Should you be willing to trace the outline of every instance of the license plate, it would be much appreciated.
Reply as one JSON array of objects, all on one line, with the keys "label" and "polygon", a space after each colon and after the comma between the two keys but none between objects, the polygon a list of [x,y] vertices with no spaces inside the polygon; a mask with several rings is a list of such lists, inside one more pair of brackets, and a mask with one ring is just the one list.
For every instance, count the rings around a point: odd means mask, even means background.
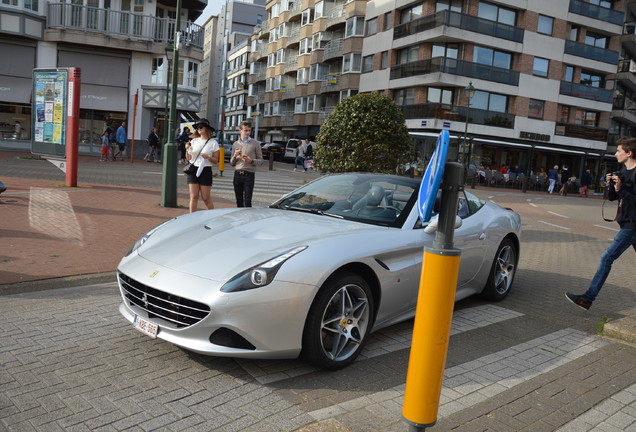
[{"label": "license plate", "polygon": [[143,333],[152,338],[156,338],[158,330],[158,326],[155,324],[137,315],[136,314],[133,323],[133,327]]}]

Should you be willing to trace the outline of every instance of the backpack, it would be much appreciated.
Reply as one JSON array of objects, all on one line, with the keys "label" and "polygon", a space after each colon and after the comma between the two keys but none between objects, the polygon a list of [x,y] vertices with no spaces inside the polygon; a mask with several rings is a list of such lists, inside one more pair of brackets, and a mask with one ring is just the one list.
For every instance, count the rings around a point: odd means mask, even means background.
[{"label": "backpack", "polygon": [[305,153],[305,157],[308,158],[313,156],[313,147],[310,145],[308,145],[306,150]]}]

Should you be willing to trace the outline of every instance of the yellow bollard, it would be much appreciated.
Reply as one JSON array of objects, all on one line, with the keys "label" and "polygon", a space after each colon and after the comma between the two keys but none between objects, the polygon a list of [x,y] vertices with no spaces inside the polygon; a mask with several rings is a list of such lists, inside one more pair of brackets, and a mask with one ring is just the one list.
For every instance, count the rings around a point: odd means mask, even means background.
[{"label": "yellow bollard", "polygon": [[224,152],[225,150],[223,146],[221,146],[220,149],[218,165],[218,167],[221,176],[223,175],[224,167]]},{"label": "yellow bollard", "polygon": [[436,423],[451,326],[461,251],[457,249],[440,249],[426,248],[423,253],[423,260],[410,355],[402,413],[405,420],[416,429],[434,425]]}]

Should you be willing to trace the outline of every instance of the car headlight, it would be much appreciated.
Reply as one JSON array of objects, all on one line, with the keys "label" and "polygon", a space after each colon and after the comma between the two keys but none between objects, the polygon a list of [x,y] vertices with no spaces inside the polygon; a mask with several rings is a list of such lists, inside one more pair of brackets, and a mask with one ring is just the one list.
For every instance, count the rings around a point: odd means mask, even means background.
[{"label": "car headlight", "polygon": [[126,254],[125,256],[128,256],[136,250],[147,241],[149,237],[162,227],[176,219],[177,218],[172,218],[162,223],[149,231],[139,238],[134,244],[131,248]]},{"label": "car headlight", "polygon": [[221,292],[236,292],[248,290],[265,286],[271,283],[280,268],[284,262],[293,256],[299,253],[307,248],[307,246],[298,246],[284,253],[258,265],[248,269],[236,275],[221,287]]}]

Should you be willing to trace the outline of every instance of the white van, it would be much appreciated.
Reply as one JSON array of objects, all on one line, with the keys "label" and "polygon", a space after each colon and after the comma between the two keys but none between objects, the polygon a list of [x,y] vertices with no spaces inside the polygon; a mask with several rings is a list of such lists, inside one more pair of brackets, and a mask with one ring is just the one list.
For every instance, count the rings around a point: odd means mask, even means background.
[{"label": "white van", "polygon": [[302,142],[301,140],[297,139],[289,139],[286,145],[284,157],[284,161],[289,162],[294,162],[295,159],[297,154],[296,155],[296,150]]}]

